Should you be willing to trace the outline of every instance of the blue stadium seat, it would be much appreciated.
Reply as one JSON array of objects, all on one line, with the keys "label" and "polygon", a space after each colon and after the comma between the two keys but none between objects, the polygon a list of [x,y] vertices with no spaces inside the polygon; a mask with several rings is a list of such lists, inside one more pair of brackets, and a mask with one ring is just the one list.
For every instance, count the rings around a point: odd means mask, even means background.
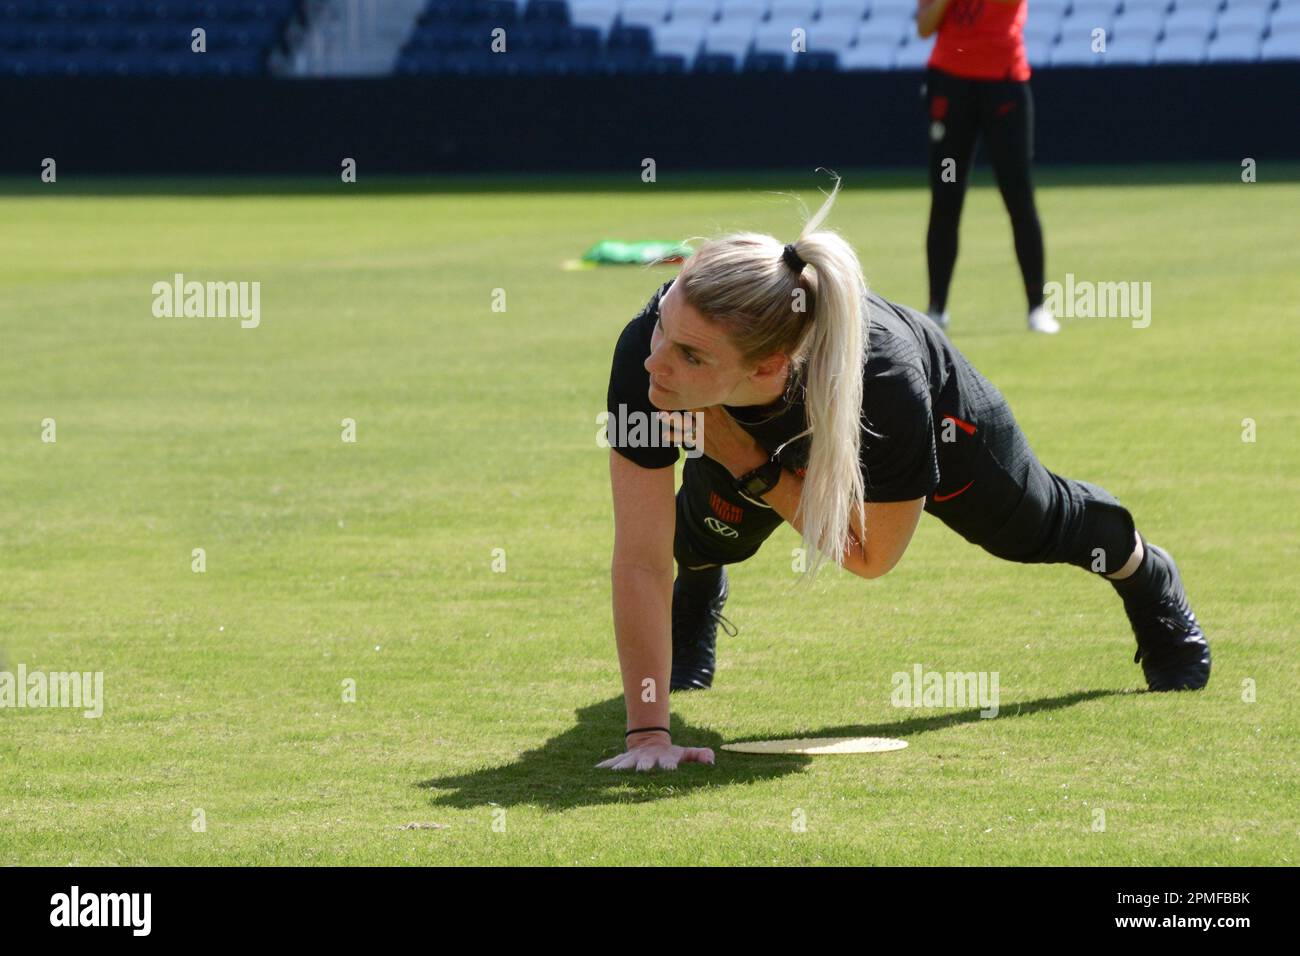
[{"label": "blue stadium seat", "polygon": [[812,51],[796,54],[793,59],[793,72],[832,72],[838,70],[838,58],[835,53]]},{"label": "blue stadium seat", "polygon": [[711,53],[705,52],[698,56],[695,62],[693,72],[713,74],[733,74],[737,72],[737,65],[734,57],[725,53]]}]

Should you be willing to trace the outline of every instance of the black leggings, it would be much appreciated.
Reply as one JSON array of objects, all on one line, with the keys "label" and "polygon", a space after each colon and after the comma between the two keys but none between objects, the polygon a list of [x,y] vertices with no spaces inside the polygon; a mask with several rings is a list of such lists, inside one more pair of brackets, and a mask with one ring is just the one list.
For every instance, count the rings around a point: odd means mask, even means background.
[{"label": "black leggings", "polygon": [[1030,310],[1043,303],[1044,257],[1042,232],[1034,201],[1031,174],[1033,123],[1033,104],[1028,82],[970,80],[932,68],[927,71],[926,93],[930,130],[929,174],[932,202],[927,235],[927,249],[931,310],[945,310],[958,249],[958,227],[978,136],[982,134],[1002,197],[1012,223],[1015,247]]},{"label": "black leggings", "polygon": [[[925,509],[970,542],[1003,559],[1024,563],[1068,563],[1102,575],[1122,569],[1135,547],[1133,517],[1115,497],[1097,485],[1056,475],[1038,461],[1006,402],[994,386],[972,369],[969,384],[973,393],[958,404],[940,403],[934,411],[936,450],[941,476],[940,485],[926,500]],[[693,569],[740,562],[752,556],[783,520],[770,506],[747,499],[733,488],[730,473],[706,456],[687,458],[678,495],[674,555],[680,568]]]}]

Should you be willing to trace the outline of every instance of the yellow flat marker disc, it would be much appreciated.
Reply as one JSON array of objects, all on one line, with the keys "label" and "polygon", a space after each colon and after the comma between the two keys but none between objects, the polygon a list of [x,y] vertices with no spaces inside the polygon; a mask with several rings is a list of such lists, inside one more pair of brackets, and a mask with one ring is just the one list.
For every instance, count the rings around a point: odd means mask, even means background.
[{"label": "yellow flat marker disc", "polygon": [[823,738],[804,738],[776,740],[751,741],[723,744],[721,749],[734,752],[758,754],[793,754],[816,755],[872,753],[903,749],[909,745],[903,740],[874,737],[827,737]]},{"label": "yellow flat marker disc", "polygon": [[583,271],[597,268],[599,263],[578,259],[570,259],[561,262],[561,269],[565,271]]}]

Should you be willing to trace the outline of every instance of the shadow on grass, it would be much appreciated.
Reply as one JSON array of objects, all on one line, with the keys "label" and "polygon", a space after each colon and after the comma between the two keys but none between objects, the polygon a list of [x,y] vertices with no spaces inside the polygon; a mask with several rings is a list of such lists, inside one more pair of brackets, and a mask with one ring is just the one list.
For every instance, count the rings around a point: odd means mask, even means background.
[{"label": "shadow on grass", "polygon": [[[803,755],[755,755],[720,752],[721,745],[728,741],[714,731],[693,726],[674,715],[671,725],[674,740],[685,745],[714,748],[717,765],[709,767],[686,763],[674,772],[639,773],[595,768],[595,764],[622,751],[617,743],[625,728],[625,704],[620,696],[579,709],[575,726],[509,764],[421,781],[417,787],[435,792],[430,805],[456,807],[533,805],[555,810],[602,804],[636,803],[676,796],[694,789],[751,783],[795,773],[814,758]],[[978,708],[871,725],[849,725],[794,731],[765,739],[800,737],[881,736],[909,739],[930,732],[982,721]],[[1069,707],[1086,701],[1125,693],[1117,690],[1095,690],[1030,701],[1004,708],[996,719],[1010,719]]]}]

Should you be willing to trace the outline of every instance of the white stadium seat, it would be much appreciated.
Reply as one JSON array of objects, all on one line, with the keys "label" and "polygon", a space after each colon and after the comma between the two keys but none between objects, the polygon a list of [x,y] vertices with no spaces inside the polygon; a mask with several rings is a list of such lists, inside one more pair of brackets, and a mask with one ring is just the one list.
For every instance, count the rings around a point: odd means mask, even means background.
[{"label": "white stadium seat", "polygon": [[1174,12],[1182,12],[1205,11],[1213,13],[1222,5],[1223,0],[1174,0]]},{"label": "white stadium seat", "polygon": [[870,7],[870,16],[873,20],[878,17],[896,17],[901,16],[914,20],[916,12],[916,0],[872,0]]},{"label": "white stadium seat", "polygon": [[841,69],[854,70],[891,70],[899,48],[899,44],[886,40],[868,38],[842,52],[840,56]]},{"label": "white stadium seat", "polygon": [[1176,37],[1200,36],[1207,39],[1212,32],[1215,16],[1214,11],[1206,8],[1186,10],[1177,9],[1165,19],[1164,32],[1166,38]]},{"label": "white stadium seat", "polygon": [[1032,23],[1037,20],[1045,22],[1050,21],[1058,22],[1064,15],[1069,4],[1068,0],[1032,0],[1027,11],[1027,23]]},{"label": "white stadium seat", "polygon": [[805,25],[813,21],[816,17],[818,5],[817,0],[771,0],[769,20],[783,22],[794,21]]},{"label": "white stadium seat", "polygon": [[743,61],[752,43],[756,25],[755,21],[745,20],[724,21],[709,26],[704,35],[704,51],[711,53],[720,53],[732,55],[739,64]]},{"label": "white stadium seat", "polygon": [[1270,30],[1281,30],[1285,31],[1296,28],[1300,28],[1300,2],[1286,7],[1281,7],[1272,13],[1269,23]]},{"label": "white stadium seat", "polygon": [[665,21],[667,16],[668,8],[668,0],[625,0],[620,13],[621,23],[626,26],[641,26],[652,27]]},{"label": "white stadium seat", "polygon": [[1157,14],[1162,18],[1172,4],[1173,0],[1124,0],[1123,9],[1123,14],[1131,14],[1137,12],[1151,12]]},{"label": "white stadium seat", "polygon": [[607,36],[617,17],[619,10],[619,0],[569,0],[570,18],[575,25],[595,28],[600,30],[603,38]]},{"label": "white stadium seat", "polygon": [[927,38],[914,37],[897,52],[894,65],[896,69],[924,69],[928,61],[934,46],[935,36]]},{"label": "white stadium seat", "polygon": [[837,19],[852,18],[858,20],[864,19],[870,4],[870,0],[822,0],[820,7],[820,18],[825,19]]},{"label": "white stadium seat", "polygon": [[1130,11],[1127,9],[1114,21],[1111,32],[1114,36],[1118,37],[1129,31],[1135,31],[1143,33],[1152,32],[1158,34],[1165,20],[1164,13],[1151,8]]},{"label": "white stadium seat", "polygon": [[753,21],[764,18],[767,12],[768,0],[720,0],[720,16],[722,20],[732,19]]},{"label": "white stadium seat", "polygon": [[718,0],[672,0],[670,14],[672,21],[677,22],[700,21],[709,22],[714,19],[718,11]]},{"label": "white stadium seat", "polygon": [[1167,36],[1157,47],[1155,60],[1156,64],[1179,63],[1199,63],[1203,61],[1207,44],[1205,37],[1199,37],[1192,35],[1184,35],[1171,38]]},{"label": "white stadium seat", "polygon": [[1042,36],[1026,37],[1025,45],[1027,58],[1031,66],[1036,68],[1050,65],[1051,54],[1055,43],[1055,37]]},{"label": "white stadium seat", "polygon": [[1110,33],[1115,19],[1115,12],[1118,4],[1112,0],[1076,0],[1070,14],[1070,22],[1093,29],[1100,27]]},{"label": "white stadium seat", "polygon": [[891,41],[896,45],[900,45],[903,38],[914,31],[913,23],[909,19],[896,17],[891,15],[883,16],[874,14],[871,18],[859,26],[857,35],[860,43],[864,40],[880,40]]},{"label": "white stadium seat", "polygon": [[702,40],[702,33],[698,21],[689,21],[685,23],[669,23],[653,27],[655,52],[659,54],[669,54],[681,56],[685,62],[685,69],[691,70],[700,51]]},{"label": "white stadium seat", "polygon": [[1256,37],[1262,37],[1266,25],[1268,21],[1269,9],[1261,5],[1237,5],[1226,9],[1220,13],[1215,23],[1216,34],[1228,29],[1239,32],[1253,31]]},{"label": "white stadium seat", "polygon": [[1027,23],[1023,34],[1026,45],[1033,43],[1039,43],[1043,40],[1054,41],[1059,34],[1060,23],[1048,25],[1042,23],[1036,24]]},{"label": "white stadium seat", "polygon": [[859,21],[855,19],[828,19],[824,17],[808,27],[808,47],[809,51],[839,52],[850,46],[855,38]]},{"label": "white stadium seat", "polygon": [[1059,41],[1052,50],[1051,59],[1051,66],[1100,66],[1104,55],[1093,51],[1093,30],[1100,27],[1096,24],[1079,22],[1070,17],[1063,27]]},{"label": "white stadium seat", "polygon": [[1148,26],[1129,26],[1122,29],[1117,28],[1115,35],[1107,44],[1106,52],[1103,57],[1104,65],[1116,66],[1127,65],[1148,65],[1153,62],[1159,29]]},{"label": "white stadium seat", "polygon": [[1293,60],[1300,59],[1300,27],[1293,28],[1284,24],[1281,28],[1273,27],[1269,36],[1264,42],[1261,49],[1261,59],[1270,60]]},{"label": "white stadium seat", "polygon": [[1261,45],[1260,36],[1256,33],[1219,33],[1210,43],[1207,49],[1207,62],[1221,62],[1254,61],[1258,59]]},{"label": "white stadium seat", "polygon": [[1040,36],[1045,32],[1050,32],[1051,36],[1056,36],[1064,19],[1063,12],[1053,9],[1041,11],[1031,4],[1024,28],[1026,38],[1032,33],[1036,36]]},{"label": "white stadium seat", "polygon": [[788,21],[770,21],[759,24],[754,36],[754,52],[784,56],[786,68],[790,68],[795,54],[793,48],[793,30],[800,29],[807,30],[806,24]]}]

